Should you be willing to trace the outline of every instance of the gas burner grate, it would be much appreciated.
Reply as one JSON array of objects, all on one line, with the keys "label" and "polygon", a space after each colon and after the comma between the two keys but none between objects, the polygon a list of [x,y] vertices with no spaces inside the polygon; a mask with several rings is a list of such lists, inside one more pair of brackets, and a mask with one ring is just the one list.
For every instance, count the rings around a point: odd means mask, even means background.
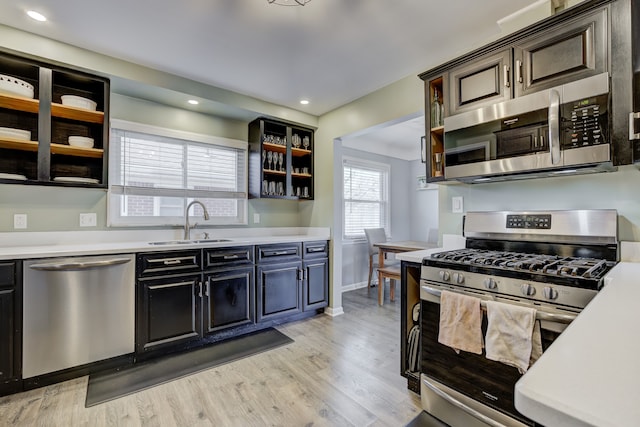
[{"label": "gas burner grate", "polygon": [[475,266],[494,267],[512,271],[524,271],[561,276],[579,277],[589,279],[599,279],[609,270],[609,263],[605,260],[591,258],[563,257],[555,255],[535,254],[477,249],[463,249],[432,254],[430,258],[453,264],[459,264]]}]

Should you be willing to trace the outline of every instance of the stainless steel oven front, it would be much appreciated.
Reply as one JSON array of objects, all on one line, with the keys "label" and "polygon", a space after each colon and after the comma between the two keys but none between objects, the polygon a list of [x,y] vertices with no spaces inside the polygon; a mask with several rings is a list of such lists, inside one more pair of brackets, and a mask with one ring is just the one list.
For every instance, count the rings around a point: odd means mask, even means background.
[{"label": "stainless steel oven front", "polygon": [[[532,303],[517,298],[489,296],[480,291],[457,288],[453,285],[443,285],[421,280],[421,397],[423,409],[452,426],[477,427],[496,426],[533,426],[534,422],[521,415],[514,407],[514,385],[522,377],[516,368],[488,359],[484,356],[461,351],[458,355],[453,349],[438,342],[440,307],[440,291],[446,290],[511,304],[532,306]],[[543,351],[549,346],[575,317],[577,312],[552,306],[541,306],[536,303],[537,317],[540,321]],[[487,326],[486,316],[483,316],[483,335]]]}]

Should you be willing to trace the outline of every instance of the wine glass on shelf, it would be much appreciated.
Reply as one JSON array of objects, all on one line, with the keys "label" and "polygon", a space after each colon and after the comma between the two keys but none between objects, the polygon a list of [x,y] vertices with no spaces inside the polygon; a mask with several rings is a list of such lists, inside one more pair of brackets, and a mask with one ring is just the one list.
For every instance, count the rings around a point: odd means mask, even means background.
[{"label": "wine glass on shelf", "polygon": [[270,151],[268,151],[267,154],[268,165],[268,169],[271,170],[272,168],[273,153]]},{"label": "wine glass on shelf", "polygon": [[264,170],[265,168],[265,163],[267,155],[267,151],[265,150],[263,150],[262,153],[262,166]]},{"label": "wine glass on shelf", "polygon": [[303,148],[306,150],[308,150],[310,145],[310,141],[308,136],[305,136],[303,139]]},{"label": "wine glass on shelf", "polygon": [[284,171],[283,165],[283,161],[284,157],[283,153],[278,153],[278,159],[280,167],[280,171]]}]

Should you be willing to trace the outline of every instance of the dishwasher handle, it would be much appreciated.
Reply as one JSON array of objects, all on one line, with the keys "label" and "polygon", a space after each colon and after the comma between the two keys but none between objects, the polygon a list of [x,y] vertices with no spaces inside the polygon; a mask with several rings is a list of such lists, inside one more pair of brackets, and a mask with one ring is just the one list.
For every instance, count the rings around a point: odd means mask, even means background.
[{"label": "dishwasher handle", "polygon": [[101,268],[123,264],[130,262],[131,258],[112,258],[112,259],[89,261],[68,262],[62,263],[52,263],[34,264],[30,266],[31,269],[45,271],[61,271],[82,270],[94,268]]}]

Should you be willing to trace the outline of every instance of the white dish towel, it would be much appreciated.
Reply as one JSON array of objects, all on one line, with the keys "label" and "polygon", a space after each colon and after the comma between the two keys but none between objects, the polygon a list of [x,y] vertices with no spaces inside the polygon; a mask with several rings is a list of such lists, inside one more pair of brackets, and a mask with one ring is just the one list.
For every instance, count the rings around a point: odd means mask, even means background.
[{"label": "white dish towel", "polygon": [[521,374],[526,372],[531,363],[532,349],[535,349],[533,353],[534,359],[538,357],[541,349],[540,334],[537,328],[534,337],[534,328],[536,316],[536,309],[491,301],[486,301],[488,323],[485,342],[487,359],[498,361],[517,368]]},{"label": "white dish towel", "polygon": [[443,290],[441,294],[441,298],[438,341],[443,344],[453,348],[457,354],[461,350],[481,355],[483,346],[482,330],[481,327],[482,322],[481,299]]}]

